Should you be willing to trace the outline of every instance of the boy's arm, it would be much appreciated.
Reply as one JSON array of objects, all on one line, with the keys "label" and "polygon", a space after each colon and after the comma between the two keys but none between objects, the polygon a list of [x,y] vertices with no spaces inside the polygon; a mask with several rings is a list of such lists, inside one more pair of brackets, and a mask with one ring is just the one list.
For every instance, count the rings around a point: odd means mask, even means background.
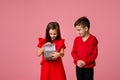
[{"label": "boy's arm", "polygon": [[75,61],[79,60],[79,57],[77,53],[76,46],[76,45],[75,41],[76,42],[74,39],[74,42],[71,54],[73,58]]},{"label": "boy's arm", "polygon": [[88,64],[92,62],[94,62],[98,55],[98,41],[96,40],[94,41],[92,42],[94,42],[93,45],[91,52],[91,57],[90,55],[87,59],[83,60],[83,62],[84,60],[86,64]]}]

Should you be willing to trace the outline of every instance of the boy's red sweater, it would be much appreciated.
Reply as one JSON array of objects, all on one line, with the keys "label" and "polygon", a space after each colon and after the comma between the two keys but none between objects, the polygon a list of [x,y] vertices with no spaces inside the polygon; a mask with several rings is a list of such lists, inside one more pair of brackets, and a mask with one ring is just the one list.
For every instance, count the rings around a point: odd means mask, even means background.
[{"label": "boy's red sweater", "polygon": [[86,68],[91,68],[95,66],[95,60],[98,54],[98,42],[95,36],[91,35],[90,35],[88,39],[85,41],[82,40],[82,36],[81,38],[80,36],[75,38],[72,51],[71,54],[74,60],[75,65],[77,65],[77,61],[80,60],[82,60],[87,64],[83,67]]}]

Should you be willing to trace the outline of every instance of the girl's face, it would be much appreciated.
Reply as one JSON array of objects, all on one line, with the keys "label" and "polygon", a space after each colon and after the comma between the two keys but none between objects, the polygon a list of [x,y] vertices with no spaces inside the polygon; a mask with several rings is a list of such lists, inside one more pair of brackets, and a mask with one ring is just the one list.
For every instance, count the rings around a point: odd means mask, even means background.
[{"label": "girl's face", "polygon": [[88,32],[88,28],[87,27],[83,27],[80,25],[79,25],[75,27],[78,33],[81,37],[85,37],[86,33]]},{"label": "girl's face", "polygon": [[57,36],[57,30],[55,29],[50,29],[49,32],[49,34],[51,38],[51,40],[55,40]]}]

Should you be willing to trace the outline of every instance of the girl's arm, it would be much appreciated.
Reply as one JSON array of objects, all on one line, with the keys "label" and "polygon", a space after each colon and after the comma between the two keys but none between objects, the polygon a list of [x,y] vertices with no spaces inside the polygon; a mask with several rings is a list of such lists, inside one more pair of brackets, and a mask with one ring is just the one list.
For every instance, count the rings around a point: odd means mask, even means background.
[{"label": "girl's arm", "polygon": [[43,46],[42,48],[38,48],[37,53],[36,55],[39,56],[41,56],[43,52]]},{"label": "girl's arm", "polygon": [[60,52],[60,57],[63,57],[64,55],[64,48],[62,48]]},{"label": "girl's arm", "polygon": [[64,48],[63,48],[59,51],[61,52],[55,52],[52,54],[52,58],[55,59],[57,59],[59,57],[63,57],[64,55]]},{"label": "girl's arm", "polygon": [[[43,52],[43,47],[39,48],[38,48],[37,52],[37,56],[41,56]],[[43,45],[43,46],[51,44],[52,43],[48,42]]]}]

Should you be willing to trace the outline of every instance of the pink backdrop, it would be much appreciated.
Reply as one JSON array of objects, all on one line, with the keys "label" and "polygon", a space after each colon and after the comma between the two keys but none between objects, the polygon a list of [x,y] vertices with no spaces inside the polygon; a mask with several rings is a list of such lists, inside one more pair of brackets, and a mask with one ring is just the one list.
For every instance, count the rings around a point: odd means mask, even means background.
[{"label": "pink backdrop", "polygon": [[67,47],[65,51],[65,56],[63,59],[65,69],[68,80],[76,80],[75,71],[75,67],[73,63],[73,60],[70,54],[72,48],[74,37],[78,35],[73,26],[74,23],[76,19],[82,16],[86,16],[90,19],[91,23],[91,30],[90,28],[91,33],[95,35],[98,38],[99,42],[99,55],[97,59],[97,65],[95,68],[95,80],[120,80],[120,61],[119,63],[120,55],[120,47],[119,49],[120,41],[119,31],[120,27],[120,8],[119,10],[120,5],[120,1],[118,0],[0,0],[0,80],[39,80],[40,72],[40,67],[39,63],[41,59],[41,57],[36,57],[36,52],[37,48],[36,46],[38,42],[38,37],[44,37],[45,31],[46,26],[48,22],[52,21],[56,21],[60,23],[62,35],[62,37],[67,41],[65,42]]}]

